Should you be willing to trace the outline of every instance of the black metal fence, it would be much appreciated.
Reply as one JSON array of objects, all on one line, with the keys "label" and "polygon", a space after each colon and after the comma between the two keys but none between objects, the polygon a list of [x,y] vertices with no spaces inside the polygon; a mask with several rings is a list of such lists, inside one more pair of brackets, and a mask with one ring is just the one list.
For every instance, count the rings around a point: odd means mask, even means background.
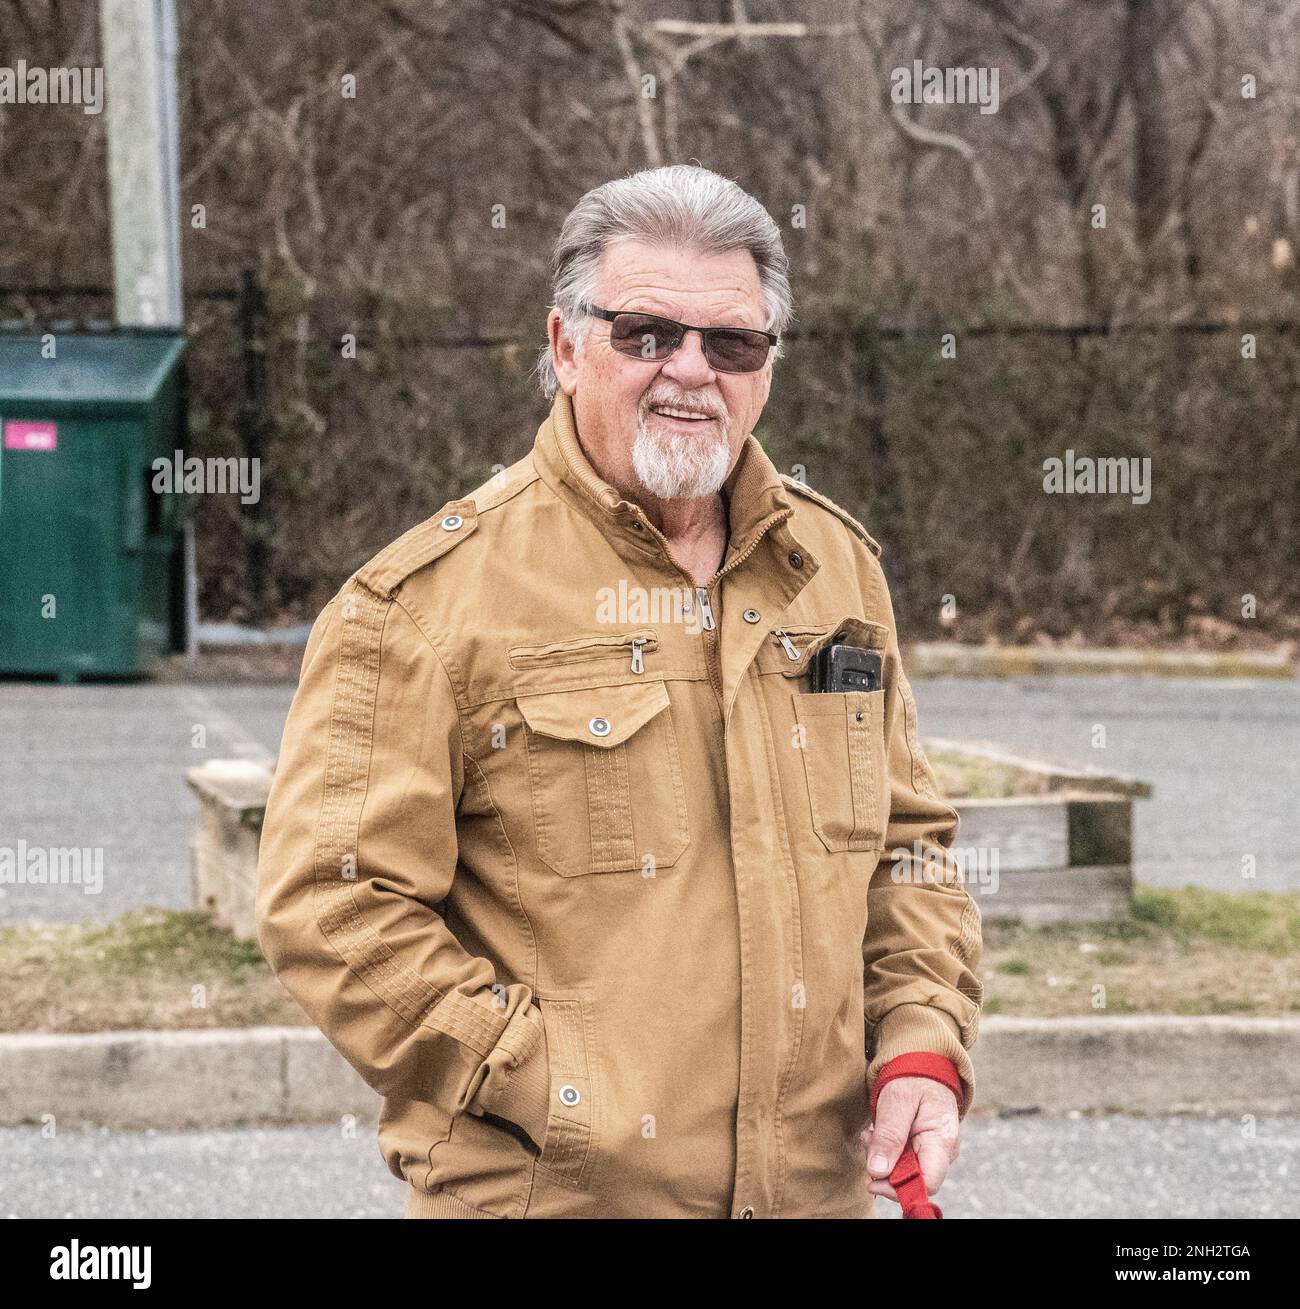
[{"label": "black metal fence", "polygon": [[[1063,631],[1094,614],[1164,622],[1226,612],[1236,595],[1258,592],[1273,617],[1300,604],[1300,327],[1295,321],[1072,324],[988,323],[965,326],[884,323],[851,305],[832,314],[822,327],[792,331],[759,432],[779,467],[806,467],[808,480],[865,520],[884,541],[899,601],[918,636],[950,592],[966,607]],[[351,569],[411,524],[523,454],[546,407],[529,373],[545,337],[535,336],[430,330],[424,310],[327,296],[308,304],[245,269],[229,283],[193,290],[187,300],[196,450],[264,460],[261,500],[199,506],[201,601],[206,616],[262,620],[280,611],[307,616]],[[1069,445],[1082,452],[1153,457],[1159,472],[1156,507],[1137,513],[1112,500],[1043,496],[1041,462]],[[0,286],[0,327],[110,329],[111,290],[96,286]],[[1246,362],[1238,340],[1249,333],[1259,339],[1259,358]],[[954,336],[961,364],[943,360],[941,339]],[[338,347],[344,332],[357,340],[351,359]]]}]

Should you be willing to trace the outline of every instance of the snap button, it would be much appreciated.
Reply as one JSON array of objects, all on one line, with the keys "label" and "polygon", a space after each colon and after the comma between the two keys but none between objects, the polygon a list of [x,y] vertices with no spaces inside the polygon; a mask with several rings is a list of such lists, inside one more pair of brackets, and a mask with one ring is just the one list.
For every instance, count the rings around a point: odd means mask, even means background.
[{"label": "snap button", "polygon": [[752,1219],[754,1215],[754,1209],[750,1206],[745,1206],[739,1213],[738,1217],[742,1219]]},{"label": "snap button", "polygon": [[789,562],[794,569],[801,569],[804,564],[803,556],[797,552],[791,552],[788,557]]},{"label": "snap button", "polygon": [[602,737],[608,735],[612,729],[609,721],[603,717],[593,717],[589,723],[589,729],[594,735]]},{"label": "snap button", "polygon": [[578,1104],[581,1098],[580,1093],[577,1088],[570,1084],[566,1084],[559,1089],[559,1098],[564,1105],[571,1106]]},{"label": "snap button", "polygon": [[759,623],[761,616],[758,611],[751,609],[747,609],[742,616],[747,623],[754,624]]},{"label": "snap button", "polygon": [[857,723],[864,721],[864,715],[862,711],[858,710],[855,715]]},{"label": "snap button", "polygon": [[463,517],[453,514],[443,518],[441,525],[444,530],[451,531],[457,530],[463,523]]}]

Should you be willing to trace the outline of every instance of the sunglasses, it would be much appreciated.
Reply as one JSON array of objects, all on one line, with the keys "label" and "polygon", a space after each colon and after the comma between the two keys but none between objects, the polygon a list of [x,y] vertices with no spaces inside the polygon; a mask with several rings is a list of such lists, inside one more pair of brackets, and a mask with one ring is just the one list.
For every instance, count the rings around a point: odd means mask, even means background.
[{"label": "sunglasses", "polygon": [[663,361],[676,351],[689,331],[699,332],[707,361],[715,371],[727,373],[750,373],[761,368],[778,339],[777,335],[766,331],[737,327],[696,327],[659,316],[632,311],[613,311],[586,304],[585,311],[612,324],[609,340],[613,348],[624,355],[646,361]]}]

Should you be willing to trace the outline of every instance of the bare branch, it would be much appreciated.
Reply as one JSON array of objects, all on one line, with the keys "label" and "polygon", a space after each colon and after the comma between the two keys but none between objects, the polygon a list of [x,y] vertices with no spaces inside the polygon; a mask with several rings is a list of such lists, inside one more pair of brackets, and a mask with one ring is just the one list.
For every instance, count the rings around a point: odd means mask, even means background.
[{"label": "bare branch", "polygon": [[645,158],[650,166],[657,167],[663,163],[663,155],[654,120],[653,106],[643,92],[642,81],[644,75],[633,48],[623,0],[610,0],[615,38],[636,105]]},{"label": "bare branch", "polygon": [[800,22],[730,22],[701,22],[689,20],[659,19],[650,24],[651,29],[664,35],[688,36],[719,40],[750,38],[821,38],[853,34],[857,29],[855,24],[837,24],[816,26]]},{"label": "bare branch", "polygon": [[1032,62],[1015,83],[1000,96],[1001,103],[1005,105],[1030,88],[1047,69],[1050,57],[1046,46],[1027,32],[1013,24],[998,21],[998,29],[1007,40],[1029,54]]},{"label": "bare branch", "polygon": [[987,175],[970,144],[959,136],[927,128],[907,117],[902,105],[893,102],[890,107],[892,121],[905,138],[927,148],[943,149],[957,153],[970,170],[980,194],[982,211],[987,215],[993,208],[992,191]]}]

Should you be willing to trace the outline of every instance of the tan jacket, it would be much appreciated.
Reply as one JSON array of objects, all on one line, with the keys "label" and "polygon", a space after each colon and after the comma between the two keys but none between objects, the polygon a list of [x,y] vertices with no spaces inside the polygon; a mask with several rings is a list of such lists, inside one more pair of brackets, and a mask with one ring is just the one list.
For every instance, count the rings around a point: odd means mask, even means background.
[{"label": "tan jacket", "polygon": [[[314,624],[264,820],[257,906],[261,945],[278,976],[336,1047],[384,1099],[379,1143],[390,1170],[410,1183],[408,1216],[872,1216],[861,1130],[867,1125],[869,1090],[883,1065],[902,1052],[933,1051],[955,1061],[970,1105],[979,1010],[980,912],[962,883],[921,875],[916,851],[948,863],[958,816],[939,796],[922,750],[877,545],[842,509],[776,470],[752,434],[727,481],[730,549],[707,592],[672,562],[659,531],[595,473],[576,438],[571,401],[561,391],[528,456],[404,535],[350,577]],[[809,655],[839,632],[884,654],[882,691],[810,693]]]}]

